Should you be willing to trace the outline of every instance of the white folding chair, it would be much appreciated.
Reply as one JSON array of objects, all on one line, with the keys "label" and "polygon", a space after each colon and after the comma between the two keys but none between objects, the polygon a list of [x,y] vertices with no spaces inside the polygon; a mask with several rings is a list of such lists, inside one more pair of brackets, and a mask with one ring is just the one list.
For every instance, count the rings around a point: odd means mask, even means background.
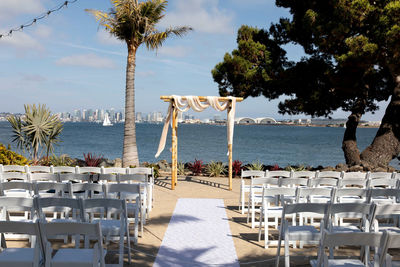
[{"label": "white folding chair", "polygon": [[[99,223],[65,222],[46,223],[40,222],[40,230],[45,250],[45,267],[63,267],[67,266],[82,267],[91,267],[98,266],[105,267],[105,259],[104,259],[106,252],[103,248],[102,235],[101,227]],[[53,253],[52,244],[49,242],[53,236],[57,236],[59,235],[73,235],[77,236],[84,235],[85,240],[89,239],[97,241],[92,248],[89,249],[88,242],[84,242],[85,246],[82,250],[79,246],[80,242],[76,242],[75,248],[59,248],[53,257]]]},{"label": "white folding chair", "polygon": [[147,216],[149,217],[151,211],[153,206],[154,196],[154,178],[155,180],[154,173],[154,168],[142,167],[137,167],[135,168],[129,168],[128,170],[128,174],[136,174],[141,175],[139,174],[146,175],[147,177],[148,186],[147,189],[148,200],[147,211]]},{"label": "white folding chair", "polygon": [[368,172],[367,174],[367,178],[370,179],[394,179],[395,173],[393,172]]},{"label": "white folding chair", "polygon": [[26,197],[28,198],[33,196],[34,191],[34,187],[32,183],[20,181],[13,181],[9,182],[4,182],[0,183],[0,196],[19,197]]},{"label": "white folding chair", "polygon": [[109,167],[105,168],[103,165],[101,168],[101,174],[127,174],[129,168],[115,167]]},{"label": "white folding chair", "polygon": [[[278,218],[281,217],[284,203],[276,203],[275,199],[282,195],[291,196],[296,196],[297,188],[281,187],[268,188],[264,186],[262,192],[262,196],[260,213],[259,230],[259,234],[258,238],[260,242],[262,231],[262,227],[264,224],[264,232],[265,240],[264,245],[266,249],[273,242],[269,240],[269,228],[268,230],[269,225],[273,225],[278,230]],[[269,221],[270,218],[274,218],[274,222]],[[271,205],[271,203],[275,204],[277,205]]]},{"label": "white folding chair", "polygon": [[77,167],[76,169],[76,173],[85,174],[85,173],[94,174],[100,174],[101,172],[101,168],[99,167]]},{"label": "white folding chair", "polygon": [[117,177],[118,183],[139,184],[140,184],[141,188],[141,198],[142,204],[145,208],[145,215],[147,216],[143,217],[149,219],[150,213],[150,208],[148,207],[152,206],[151,187],[152,187],[150,183],[146,174],[118,174]]},{"label": "white folding chair", "polygon": [[104,198],[105,196],[105,185],[97,183],[70,183],[70,188],[72,197],[77,198],[89,199],[90,198]]},{"label": "white folding chair", "polygon": [[249,193],[250,191],[250,184],[246,184],[244,178],[257,178],[264,177],[266,172],[262,171],[246,170],[242,170],[241,173],[240,189],[239,202],[239,210],[241,210],[241,213],[244,214],[245,204],[245,199],[246,193]]},{"label": "white folding chair", "polygon": [[35,182],[33,181],[39,182],[44,182],[42,181],[50,182],[48,181],[57,182],[59,181],[59,174],[49,173],[28,173],[28,178],[30,182]]},{"label": "white folding chair", "polygon": [[51,172],[54,173],[76,173],[76,171],[77,167],[63,166],[51,166]]},{"label": "white folding chair", "polygon": [[127,214],[128,222],[134,222],[134,243],[136,244],[138,240],[138,231],[139,219],[141,226],[141,236],[143,236],[143,226],[145,217],[146,209],[144,205],[142,205],[141,195],[141,189],[140,184],[108,184],[106,187],[106,198],[110,192],[113,195],[117,194],[119,198],[128,202],[126,203],[127,209]]},{"label": "white folding chair", "polygon": [[360,180],[365,179],[365,181],[368,177],[368,173],[364,172],[344,172],[342,178],[343,179],[362,179]]},{"label": "white folding chair", "polygon": [[75,183],[91,182],[93,180],[90,178],[94,176],[90,174],[68,173],[59,173],[59,182],[64,183],[72,182]]},{"label": "white folding chair", "polygon": [[117,178],[117,174],[113,174],[112,173],[108,174],[99,174],[93,175],[93,182],[97,182],[103,184],[113,183],[117,183],[118,182]]},{"label": "white folding chair", "polygon": [[26,172],[31,173],[51,173],[51,169],[50,166],[26,166]]},{"label": "white folding chair", "polygon": [[64,183],[52,182],[39,182],[41,183],[34,182],[33,185],[34,190],[34,194],[37,196],[44,197],[72,197],[69,184]]},{"label": "white folding chair", "polygon": [[[377,233],[367,233],[363,232],[355,233],[332,233],[326,230],[322,234],[321,243],[317,260],[311,260],[309,264],[313,267],[342,267],[346,266],[357,267],[380,267],[379,263],[381,259],[382,252],[387,240],[387,234]],[[360,259],[335,259],[333,253],[333,248],[340,246],[356,246],[360,247]],[[369,251],[369,247],[380,247],[379,251],[375,253],[373,261],[370,261]],[[328,257],[325,252],[325,248],[328,248],[330,252],[330,256]]]},{"label": "white folding chair", "polygon": [[279,182],[279,178],[271,178],[264,177],[260,178],[251,178],[250,190],[248,198],[247,224],[251,216],[251,227],[254,228],[256,224],[255,221],[255,213],[261,211],[259,205],[261,205],[264,199],[268,198],[278,204],[279,198],[275,197],[275,195],[271,196],[264,196],[264,198],[262,194],[264,186],[268,188],[272,186],[278,187]]},{"label": "white folding chair", "polygon": [[398,260],[394,261],[392,257],[388,252],[389,249],[399,249],[400,247],[400,234],[391,232],[389,232],[388,235],[387,241],[383,250],[379,266],[382,267],[396,267],[400,266],[400,261]]},{"label": "white folding chair", "polygon": [[17,180],[18,181],[22,181],[29,182],[28,174],[27,173],[17,172],[2,172],[4,173],[0,173],[0,181],[4,182]]},{"label": "white folding chair", "polygon": [[376,204],[374,208],[374,212],[371,221],[371,231],[378,232],[386,231],[390,233],[395,233],[400,234],[400,228],[398,224],[398,219],[400,215],[400,203],[392,203],[390,204]]},{"label": "white folding chair", "polygon": [[325,220],[327,224],[327,229],[331,232],[368,232],[370,227],[370,221],[373,215],[374,207],[373,205],[366,203],[334,203],[329,206],[329,209]]},{"label": "white folding chair", "polygon": [[0,173],[13,172],[19,172],[23,173],[26,172],[26,167],[28,166],[14,165],[1,165],[0,163]]},{"label": "white folding chair", "polygon": [[[40,242],[40,236],[39,227],[37,222],[26,222],[4,221],[0,221],[1,245],[2,249],[0,255],[0,266],[29,266],[38,267],[42,265],[43,261],[43,257],[42,248]],[[7,248],[6,240],[4,236],[6,234],[30,236],[31,244],[31,248]]]},{"label": "white folding chair", "polygon": [[[122,266],[123,264],[124,248],[124,239],[126,235],[126,244],[128,252],[129,265],[131,261],[130,236],[128,226],[126,203],[124,200],[114,199],[105,199],[83,199],[82,201],[83,209],[86,221],[95,223],[99,222],[101,227],[102,233],[106,238],[106,241],[115,236],[119,243],[119,265]],[[99,213],[99,218],[90,218],[90,215],[94,213]]]},{"label": "white folding chair", "polygon": [[[284,248],[285,267],[290,267],[289,242],[294,241],[294,242],[299,241],[302,243],[313,244],[318,244],[320,240],[321,235],[320,230],[315,227],[311,225],[303,225],[302,215],[308,217],[316,214],[320,217],[327,213],[327,211],[329,204],[315,203],[297,203],[293,204],[284,204],[282,214],[281,225],[279,233],[279,237],[278,244],[276,260],[276,266],[279,266],[280,252],[281,244],[283,240],[285,249]],[[293,215],[294,223],[293,221],[291,226],[285,217],[289,215]],[[320,229],[324,229],[325,227],[324,221],[321,220]],[[296,225],[296,215],[299,215],[299,225]]]},{"label": "white folding chair", "polygon": [[399,183],[398,180],[391,178],[376,178],[374,179],[369,179],[368,181],[367,188],[393,188],[391,189],[397,188],[399,187]]},{"label": "white folding chair", "polygon": [[386,188],[370,188],[368,191],[368,201],[369,203],[382,204],[394,204],[400,200],[400,189]]},{"label": "white folding chair", "polygon": [[336,190],[335,197],[335,202],[342,203],[364,203],[368,202],[368,189],[364,188],[339,188]]},{"label": "white folding chair", "polygon": [[33,198],[15,197],[2,196],[0,199],[1,216],[1,220],[14,221],[32,221],[36,219],[36,215],[34,202]]}]

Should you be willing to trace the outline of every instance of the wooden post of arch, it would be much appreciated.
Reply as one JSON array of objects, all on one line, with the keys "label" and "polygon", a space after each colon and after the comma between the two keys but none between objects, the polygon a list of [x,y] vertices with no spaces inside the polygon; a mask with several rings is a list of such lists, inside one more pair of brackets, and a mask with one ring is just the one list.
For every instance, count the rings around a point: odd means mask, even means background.
[{"label": "wooden post of arch", "polygon": [[[166,102],[172,102],[172,145],[171,143],[172,149],[172,156],[171,179],[171,189],[174,190],[177,183],[177,175],[178,149],[177,145],[178,141],[177,133],[178,119],[178,111],[175,106],[174,101],[172,96],[161,96],[160,99]],[[229,151],[228,160],[229,186],[229,190],[232,190],[232,144],[228,144],[228,153]],[[223,102],[227,102],[227,101],[231,102],[231,99],[227,97],[219,97],[217,101]],[[202,102],[207,102],[207,97],[199,96],[199,100]],[[242,102],[244,98],[237,97],[235,102]],[[229,103],[227,110],[227,115],[231,109],[231,104]],[[183,100],[186,100],[186,97],[182,97]]]}]

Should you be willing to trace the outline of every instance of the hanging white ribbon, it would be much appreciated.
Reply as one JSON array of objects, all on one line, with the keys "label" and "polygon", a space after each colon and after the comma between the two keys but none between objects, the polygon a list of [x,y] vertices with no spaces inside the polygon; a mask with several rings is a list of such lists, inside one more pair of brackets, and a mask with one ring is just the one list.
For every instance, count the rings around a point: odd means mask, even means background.
[{"label": "hanging white ribbon", "polygon": [[[159,145],[157,152],[155,156],[157,158],[161,153],[164,150],[169,126],[171,119],[174,106],[178,111],[182,112],[186,112],[191,108],[197,112],[201,112],[210,106],[218,111],[222,111],[226,110],[229,106],[232,108],[228,111],[227,122],[227,140],[228,144],[233,144],[234,118],[235,118],[236,98],[234,97],[228,97],[231,101],[224,101],[222,105],[219,101],[219,97],[213,96],[207,96],[207,102],[201,102],[198,96],[189,96],[183,97],[175,95],[172,95],[173,102],[171,101],[168,109],[167,116],[165,120],[163,129]],[[229,150],[228,153],[229,156]]]}]

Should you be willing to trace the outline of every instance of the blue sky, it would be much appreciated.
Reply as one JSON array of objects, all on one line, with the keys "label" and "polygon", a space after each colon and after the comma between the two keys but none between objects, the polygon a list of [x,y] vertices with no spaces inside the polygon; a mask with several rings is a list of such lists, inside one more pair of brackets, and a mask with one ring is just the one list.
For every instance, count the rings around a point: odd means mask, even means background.
[{"label": "blue sky", "polygon": [[[124,101],[126,57],[127,52],[125,44],[111,37],[99,27],[94,18],[83,10],[87,8],[107,11],[111,6],[109,0],[78,0],[78,1],[40,21],[22,32],[16,32],[9,38],[0,38],[0,111],[23,112],[23,104],[32,103],[44,103],[54,112],[69,111],[85,108],[110,108],[123,109]],[[271,22],[277,22],[280,17],[288,16],[287,10],[276,7],[273,0],[170,0],[165,18],[160,25],[160,29],[170,26],[191,26],[195,30],[182,38],[174,38],[167,40],[162,48],[157,51],[147,51],[144,45],[137,53],[136,84],[136,111],[147,112],[157,111],[166,112],[168,105],[159,99],[160,95],[218,95],[218,88],[211,75],[211,69],[223,59],[224,54],[236,48],[236,32],[241,25],[245,24],[261,28],[269,26]],[[19,25],[64,2],[60,0],[0,0],[0,32],[3,33],[14,27]],[[265,117],[283,118],[277,111],[277,100],[269,101],[262,96],[257,98],[249,98],[237,105],[237,116]],[[383,103],[381,109],[375,114],[366,114],[363,119],[374,120],[381,120],[387,103]],[[302,49],[297,47],[288,47],[288,56],[293,59],[299,59],[302,55]],[[201,114],[190,112],[200,118],[212,116],[216,111],[210,110]],[[340,118],[347,117],[348,113],[336,112],[333,117]],[[291,118],[305,117],[302,115]]]}]

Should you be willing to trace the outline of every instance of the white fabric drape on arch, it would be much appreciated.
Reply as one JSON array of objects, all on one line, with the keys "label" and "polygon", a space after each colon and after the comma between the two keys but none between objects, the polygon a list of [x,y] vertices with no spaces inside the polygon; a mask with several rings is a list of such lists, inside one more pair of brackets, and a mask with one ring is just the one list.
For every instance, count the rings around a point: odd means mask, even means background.
[{"label": "white fabric drape on arch", "polygon": [[[227,126],[227,140],[228,144],[232,144],[233,142],[234,123],[236,103],[236,97],[228,97],[232,101],[224,101],[222,104],[218,101],[219,97],[215,96],[207,96],[207,102],[201,102],[198,96],[185,96],[185,100],[180,96],[172,95],[174,105],[178,111],[183,112],[187,111],[191,108],[197,112],[201,112],[210,106],[219,111],[223,111],[227,109],[230,104],[231,108],[228,113]],[[168,132],[169,125],[171,121],[173,106],[172,101],[169,106],[162,133],[159,145],[158,150],[155,156],[157,158],[161,153],[164,149]]]}]

